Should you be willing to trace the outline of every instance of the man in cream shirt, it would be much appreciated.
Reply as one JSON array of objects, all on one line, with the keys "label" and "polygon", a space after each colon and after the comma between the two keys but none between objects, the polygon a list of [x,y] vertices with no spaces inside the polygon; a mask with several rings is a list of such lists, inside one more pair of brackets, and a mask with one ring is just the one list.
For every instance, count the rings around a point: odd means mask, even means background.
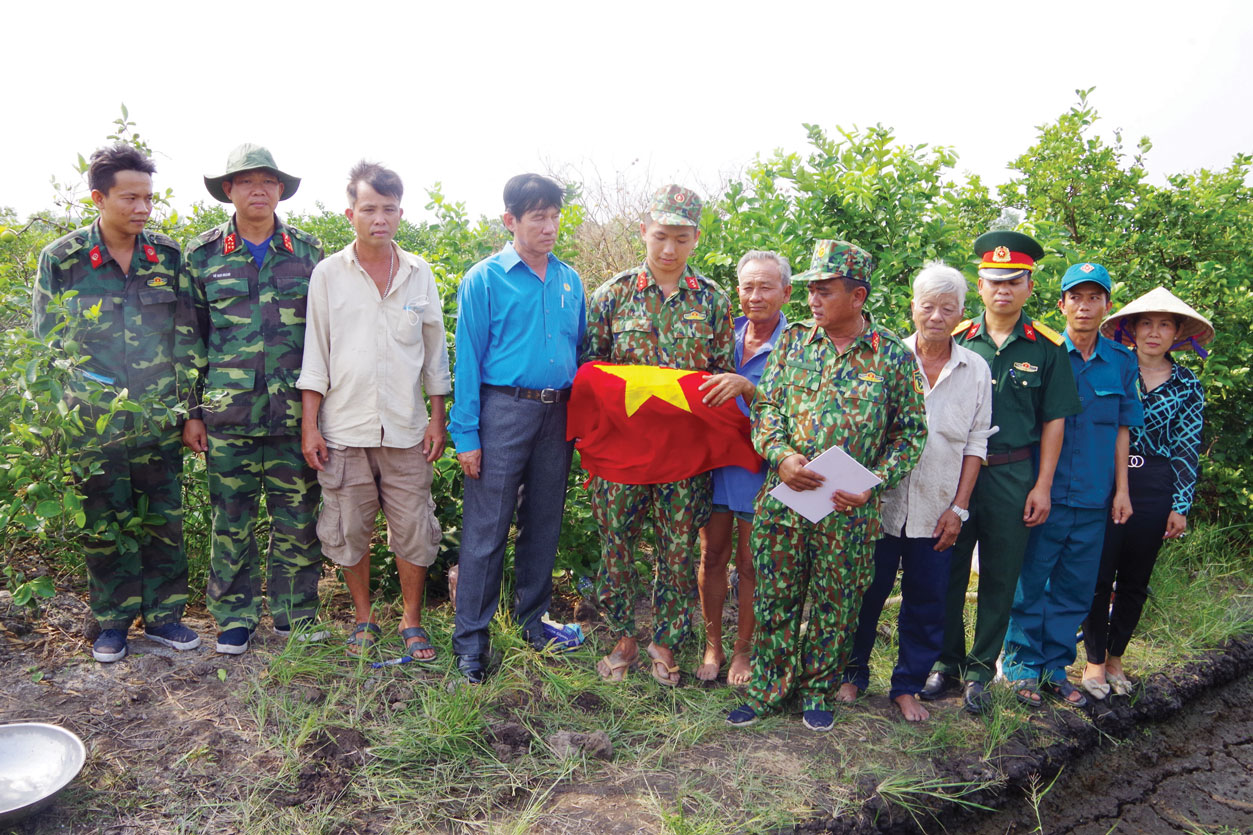
[{"label": "man in cream shirt", "polygon": [[[449,365],[440,298],[431,268],[422,258],[400,249],[393,241],[403,212],[399,207],[404,187],[395,172],[363,160],[349,174],[347,215],[357,233],[354,242],[315,268],[310,284],[303,365],[297,385],[302,391],[302,450],[307,461],[317,472],[325,500],[317,528],[325,555],[341,567],[355,608],[356,627],[348,641],[349,653],[362,654],[377,642],[380,631],[372,612],[369,593],[369,544],[380,505],[387,521],[389,546],[395,555],[404,605],[400,631],[408,655],[422,664],[433,661],[436,653],[420,621],[426,573],[437,553],[441,534],[430,493],[434,463],[445,447],[445,397],[450,391]],[[429,420],[422,398],[423,389],[432,404]]]}]

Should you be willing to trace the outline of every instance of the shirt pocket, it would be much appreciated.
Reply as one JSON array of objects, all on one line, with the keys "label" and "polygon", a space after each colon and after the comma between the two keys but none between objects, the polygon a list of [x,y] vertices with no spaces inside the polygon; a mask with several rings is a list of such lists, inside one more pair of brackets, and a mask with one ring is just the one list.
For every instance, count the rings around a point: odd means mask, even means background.
[{"label": "shirt pocket", "polygon": [[1088,406],[1093,424],[1114,425],[1118,424],[1119,409],[1122,391],[1118,389],[1102,388],[1094,388],[1092,401]]},{"label": "shirt pocket", "polygon": [[423,324],[431,307],[429,297],[425,295],[410,297],[400,309],[390,308],[387,312],[387,323],[393,338],[399,345],[414,345],[422,340]]},{"label": "shirt pocket", "polygon": [[205,293],[209,306],[213,327],[220,330],[253,324],[255,308],[251,301],[249,282],[247,278],[232,278],[215,279],[206,284]]},{"label": "shirt pocket", "polygon": [[611,353],[611,361],[615,363],[658,365],[658,339],[655,335],[653,322],[646,318],[622,318],[614,320],[611,324],[613,336],[613,345]]},{"label": "shirt pocket", "polygon": [[283,325],[302,325],[306,322],[308,289],[310,277],[303,270],[299,273],[276,273],[274,279],[277,298],[281,313],[281,320]]},{"label": "shirt pocket", "polygon": [[141,310],[140,312],[141,322],[144,328],[159,333],[162,339],[169,332],[173,332],[175,305],[177,298],[173,286],[146,287],[139,290],[138,295]]}]

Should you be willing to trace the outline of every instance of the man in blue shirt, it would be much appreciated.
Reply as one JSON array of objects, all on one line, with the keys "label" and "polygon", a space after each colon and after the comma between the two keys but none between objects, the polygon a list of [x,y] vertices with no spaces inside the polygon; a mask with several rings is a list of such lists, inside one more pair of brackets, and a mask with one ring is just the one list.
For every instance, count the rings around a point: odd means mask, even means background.
[{"label": "man in blue shirt", "polygon": [[585,295],[578,273],[553,255],[565,192],[557,182],[533,173],[511,178],[504,189],[504,224],[515,239],[500,252],[474,265],[459,286],[454,392],[450,431],[466,479],[453,648],[459,668],[470,684],[484,681],[489,647],[489,625],[499,603],[504,550],[516,507],[518,534],[515,544],[515,620],[532,646],[540,650],[547,644],[540,620],[551,602],[551,578],[560,531],[573,445],[566,440],[566,408],[586,327]]},{"label": "man in blue shirt", "polygon": [[1064,439],[1051,489],[1052,510],[1046,521],[1032,533],[1017,586],[1004,647],[1003,673],[1013,684],[1019,701],[1032,706],[1040,704],[1041,691],[1078,707],[1088,704],[1084,695],[1067,680],[1065,668],[1075,660],[1075,633],[1087,613],[1097,576],[1107,513],[1116,525],[1124,523],[1133,513],[1128,494],[1129,427],[1143,425],[1143,412],[1136,386],[1137,362],[1128,350],[1099,334],[1100,322],[1109,311],[1111,283],[1107,270],[1099,264],[1084,263],[1071,266],[1062,278],[1060,307],[1067,319],[1065,342],[1083,410],[1065,419]]}]

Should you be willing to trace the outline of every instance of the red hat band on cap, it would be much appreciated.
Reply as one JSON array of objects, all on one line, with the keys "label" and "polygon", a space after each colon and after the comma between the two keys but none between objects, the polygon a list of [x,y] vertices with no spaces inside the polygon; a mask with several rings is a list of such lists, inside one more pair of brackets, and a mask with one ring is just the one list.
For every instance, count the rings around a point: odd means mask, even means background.
[{"label": "red hat band on cap", "polygon": [[1003,246],[999,246],[992,250],[983,254],[979,269],[1020,269],[1035,270],[1035,260],[1030,256],[1021,252],[1012,251]]}]

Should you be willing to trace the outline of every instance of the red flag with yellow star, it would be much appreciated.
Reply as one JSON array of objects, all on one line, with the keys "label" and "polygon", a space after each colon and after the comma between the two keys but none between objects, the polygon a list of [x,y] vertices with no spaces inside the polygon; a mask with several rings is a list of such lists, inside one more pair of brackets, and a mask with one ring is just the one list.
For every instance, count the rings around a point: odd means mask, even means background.
[{"label": "red flag with yellow star", "polygon": [[756,473],[762,464],[749,439],[750,424],[733,399],[714,409],[704,404],[698,387],[709,375],[705,372],[646,366],[585,363],[574,379],[568,410],[567,439],[574,439],[584,467],[591,475],[622,484],[661,484],[682,480],[725,465],[738,465]]}]

